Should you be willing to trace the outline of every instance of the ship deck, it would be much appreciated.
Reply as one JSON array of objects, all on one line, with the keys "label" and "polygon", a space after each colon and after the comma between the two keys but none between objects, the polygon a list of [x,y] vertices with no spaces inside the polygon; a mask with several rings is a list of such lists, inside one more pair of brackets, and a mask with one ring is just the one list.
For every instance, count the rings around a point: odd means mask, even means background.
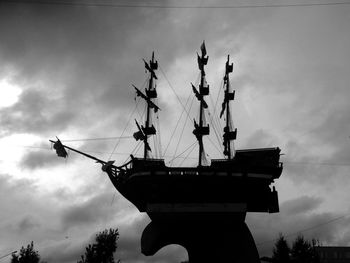
[{"label": "ship deck", "polygon": [[277,192],[269,187],[281,174],[283,167],[279,160],[279,148],[266,148],[237,151],[236,156],[233,160],[212,160],[211,166],[193,167],[167,167],[163,159],[149,159],[133,158],[125,171],[121,172],[115,177],[109,176],[120,193],[130,201],[142,212],[187,212],[191,211],[204,212],[236,212],[278,212]]}]

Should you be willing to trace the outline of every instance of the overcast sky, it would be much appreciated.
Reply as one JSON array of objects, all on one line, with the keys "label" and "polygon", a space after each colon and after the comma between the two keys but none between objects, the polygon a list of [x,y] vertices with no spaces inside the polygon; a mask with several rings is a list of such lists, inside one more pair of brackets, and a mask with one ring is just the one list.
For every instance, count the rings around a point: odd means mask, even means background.
[{"label": "overcast sky", "polygon": [[[190,146],[195,140],[189,119],[177,150],[176,144],[186,121],[186,113],[181,118],[173,140],[169,141],[183,110],[169,85],[174,88],[184,105],[191,91],[190,82],[196,83],[198,72],[196,53],[205,39],[209,58],[207,76],[211,91],[209,106],[213,107],[220,89],[227,53],[235,63],[231,81],[237,93],[233,105],[233,119],[238,131],[236,148],[281,147],[284,169],[281,177],[275,184],[279,194],[281,212],[277,214],[248,214],[247,221],[262,257],[271,253],[272,240],[281,232],[293,239],[298,232],[318,239],[325,245],[350,245],[350,138],[350,50],[350,4],[291,6],[295,1],[206,1],[156,1],[146,2],[128,1],[129,5],[159,5],[166,7],[199,6],[203,8],[163,8],[28,4],[0,2],[0,256],[17,249],[33,240],[43,259],[51,263],[71,263],[77,261],[97,232],[112,227],[119,229],[120,237],[117,257],[124,262],[179,262],[188,256],[182,247],[172,246],[163,249],[154,257],[144,257],[140,251],[140,236],[149,219],[117,193],[107,177],[94,162],[71,153],[67,160],[56,157],[48,141],[58,136],[63,140],[120,136],[125,128],[124,136],[130,136],[135,130],[133,119],[143,113],[141,102],[131,116],[136,104],[132,84],[142,87],[147,77],[142,60],[149,59],[153,50],[160,65],[158,87],[160,111],[159,116],[163,153],[167,162]],[[67,144],[106,160],[110,158],[120,164],[124,162],[137,143],[123,138],[111,156],[117,140],[101,141],[67,142]],[[212,133],[210,141],[206,139],[207,153],[213,159],[221,156],[215,147],[221,147]],[[196,150],[189,155],[187,165],[196,165]],[[239,5],[271,5],[258,8],[227,8]],[[198,103],[194,100],[190,118],[196,117],[195,109]],[[329,3],[325,1],[309,0],[301,3]],[[290,7],[270,7],[282,3]],[[178,165],[181,159],[171,164]]]}]

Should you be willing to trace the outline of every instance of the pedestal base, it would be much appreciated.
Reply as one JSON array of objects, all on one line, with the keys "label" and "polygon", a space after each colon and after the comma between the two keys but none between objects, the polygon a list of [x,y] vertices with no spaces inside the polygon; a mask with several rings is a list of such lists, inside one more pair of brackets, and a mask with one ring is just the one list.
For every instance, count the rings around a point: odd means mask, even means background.
[{"label": "pedestal base", "polygon": [[206,219],[201,218],[184,220],[154,220],[144,229],[141,240],[141,249],[143,254],[147,256],[153,255],[159,250],[165,246],[172,244],[177,244],[182,246],[187,250],[190,263],[260,263],[258,252],[253,238],[244,220],[234,220],[224,217]]}]

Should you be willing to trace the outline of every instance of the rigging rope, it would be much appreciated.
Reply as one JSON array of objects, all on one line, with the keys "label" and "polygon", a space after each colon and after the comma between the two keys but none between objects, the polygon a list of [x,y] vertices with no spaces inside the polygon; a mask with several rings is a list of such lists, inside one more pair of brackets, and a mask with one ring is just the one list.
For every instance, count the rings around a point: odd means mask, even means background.
[{"label": "rigging rope", "polygon": [[[298,165],[305,166],[303,165],[323,166],[341,166],[339,167],[346,166],[350,166],[350,163],[341,163],[321,162],[307,162],[291,161],[285,160],[287,161],[282,161],[286,167],[286,165]],[[109,152],[99,151],[89,150],[79,149],[82,151],[89,153],[111,154],[114,155],[130,155],[130,153],[124,152]],[[30,149],[49,150],[51,151],[53,149],[50,147],[30,146],[22,145],[13,145],[10,147],[17,147]],[[163,157],[166,157],[173,158],[173,156],[167,155],[163,155]],[[180,157],[179,155],[175,157],[178,158],[183,158],[185,157]],[[196,159],[198,158],[194,158],[192,159]]]},{"label": "rigging rope", "polygon": [[[310,230],[315,229],[322,226],[329,224],[344,218],[350,215],[350,213],[332,219],[328,221],[315,225],[301,230],[290,233],[286,235],[284,235],[285,238],[305,232]],[[256,246],[260,246],[265,245],[265,244],[274,242],[278,240],[278,238],[270,240],[269,240],[262,242],[256,244]]]},{"label": "rigging rope", "polygon": [[130,158],[131,155],[134,155],[134,152],[137,152],[142,144],[141,141],[138,141],[136,145],[132,151],[126,159],[123,164],[127,163],[129,158]]},{"label": "rigging rope", "polygon": [[[132,112],[129,117],[128,121],[122,132],[121,137],[125,134],[124,133],[126,130],[130,122],[132,116],[137,108],[137,107],[139,103],[140,99],[139,99],[136,104]],[[114,147],[112,152],[111,153],[108,159],[109,160],[110,160],[113,154],[120,142],[120,138],[116,143]]]},{"label": "rigging rope", "polygon": [[196,148],[197,144],[195,144],[191,151],[185,156],[179,165],[180,167],[184,162],[184,161],[191,158],[192,159],[198,159],[194,157],[192,158],[188,156],[193,152],[193,150]]},{"label": "rigging rope", "polygon": [[156,141],[156,136],[153,136],[153,144],[154,148],[155,158],[158,158],[158,149]]},{"label": "rigging rope", "polygon": [[161,136],[161,132],[159,120],[159,116],[157,112],[156,121],[157,119],[156,123],[159,136],[158,141],[159,152],[159,156],[162,157],[162,151]]},{"label": "rigging rope", "polygon": [[[180,142],[182,138],[183,133],[186,126],[187,122],[188,119],[186,119],[184,124],[180,135],[179,138],[175,151],[174,155],[172,156],[175,156],[177,152]],[[191,110],[193,104],[194,98],[193,96],[192,98],[192,102],[191,100],[190,109],[188,110]]]},{"label": "rigging rope", "polygon": [[[165,149],[164,154],[165,155],[171,142],[174,137],[175,132],[179,124],[184,112],[184,109],[183,109],[180,116],[172,133],[169,141]],[[192,91],[190,91],[190,93],[186,101],[185,107],[187,107],[187,105],[191,97],[192,97],[192,102],[194,97],[191,96]]]},{"label": "rigging rope", "polygon": [[136,147],[134,152],[136,156],[136,154],[137,154],[141,147],[142,146],[142,142],[140,141],[138,147],[137,145],[137,149]]},{"label": "rigging rope", "polygon": [[175,159],[176,159],[188,150],[194,145],[198,142],[196,141],[193,143],[187,148],[177,156],[172,159],[166,163],[170,164],[170,162],[171,162]]},{"label": "rigging rope", "polygon": [[214,121],[213,122],[213,118],[212,115],[208,113],[209,115],[209,121],[211,124],[213,128],[215,136],[219,145],[221,145],[221,141],[222,143],[220,136],[218,134],[217,128]]},{"label": "rigging rope", "polygon": [[175,90],[168,79],[165,73],[160,65],[159,64],[159,68],[162,73],[163,74],[165,79],[175,95],[177,99],[187,114],[187,116],[191,121],[191,118],[189,114],[189,112],[187,112],[185,107],[179,97]]},{"label": "rigging rope", "polygon": [[214,110],[213,115],[216,116],[216,120],[218,123],[221,130],[222,130],[221,122],[217,114],[216,115],[217,111],[217,106],[219,99],[220,96],[222,92],[223,88],[223,79],[222,79],[220,84],[219,87],[219,92],[218,92],[215,104],[214,103],[213,99],[210,95],[210,99],[212,104],[214,108]]},{"label": "rigging rope", "polygon": [[119,137],[109,137],[93,138],[76,139],[62,140],[60,141],[63,142],[70,142],[87,141],[93,141],[106,140],[123,139],[129,139],[134,137],[132,136],[121,136]]},{"label": "rigging rope", "polygon": [[215,143],[213,142],[209,136],[207,136],[208,139],[217,151],[219,152],[220,156],[224,155],[223,154],[223,151],[217,147]]},{"label": "rigging rope", "polygon": [[222,79],[220,86],[218,94],[216,99],[216,103],[215,104],[211,95],[209,95],[211,103],[214,109],[213,114],[209,114],[211,113],[208,111],[209,119],[210,124],[212,125],[215,136],[219,146],[220,148],[222,143],[221,136],[220,138],[218,129],[222,130],[221,122],[216,114],[218,100],[221,93],[221,88],[223,81]]}]

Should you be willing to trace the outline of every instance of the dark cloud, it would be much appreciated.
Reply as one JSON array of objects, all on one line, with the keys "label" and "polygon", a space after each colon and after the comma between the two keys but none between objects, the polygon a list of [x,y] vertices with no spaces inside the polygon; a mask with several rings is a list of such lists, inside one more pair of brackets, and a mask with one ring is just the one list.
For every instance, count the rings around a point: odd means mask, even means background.
[{"label": "dark cloud", "polygon": [[247,142],[244,146],[244,148],[259,148],[272,147],[276,147],[276,138],[274,135],[267,131],[263,129],[258,129],[260,130],[256,130],[247,140]]},{"label": "dark cloud", "polygon": [[344,229],[348,228],[350,222],[346,218],[343,214],[332,212],[320,212],[315,210],[321,206],[322,199],[309,196],[303,196],[290,200],[280,204],[280,213],[276,214],[263,215],[261,214],[249,214],[247,221],[255,240],[261,256],[272,254],[272,248],[280,233],[284,235],[291,245],[296,236],[302,235],[311,240],[313,238],[318,240],[325,245],[335,245],[348,244],[350,240],[346,238],[347,235],[342,236]]},{"label": "dark cloud", "polygon": [[[67,149],[68,156],[65,158],[58,157],[56,153],[52,143],[47,140],[47,142],[38,143],[33,146],[17,146],[23,148],[25,152],[20,162],[20,166],[23,168],[33,170],[37,169],[41,169],[52,168],[52,167],[69,163],[72,164],[75,160],[79,160],[83,159],[83,157],[74,152]],[[99,154],[106,153],[103,151],[106,147],[106,145],[102,143],[97,144],[92,145],[96,147],[102,151],[92,151],[92,154]],[[74,145],[70,145],[69,142],[62,141],[63,144],[67,144],[74,148]],[[77,149],[81,151],[80,147],[84,147],[84,144]],[[56,138],[51,138],[55,141],[56,141]],[[85,151],[89,153],[89,151]]]},{"label": "dark cloud", "polygon": [[[279,232],[293,234],[302,231],[308,237],[315,237],[328,244],[349,244],[348,220],[311,228],[340,216],[338,212],[328,212],[326,200],[341,201],[336,194],[347,185],[348,168],[334,165],[312,165],[319,162],[346,163],[350,157],[347,140],[349,128],[348,84],[349,80],[348,50],[349,42],[349,16],[346,8],[268,9],[176,9],[110,8],[0,3],[0,61],[0,78],[5,78],[23,90],[16,104],[0,110],[2,136],[24,133],[48,139],[61,134],[68,136],[75,134],[84,137],[116,136],[126,125],[133,102],[134,93],[130,85],[142,86],[145,78],[142,58],[148,58],[154,49],[162,69],[171,79],[184,78],[173,70],[174,64],[193,58],[190,64],[179,65],[180,68],[193,68],[194,79],[198,71],[195,56],[201,42],[205,38],[210,57],[209,64],[230,53],[235,60],[235,77],[233,83],[241,98],[254,94],[249,100],[237,100],[238,105],[247,108],[251,116],[237,109],[239,138],[247,137],[244,147],[261,147],[280,146],[286,155],[283,176],[291,181],[291,188],[308,185],[311,192],[321,190],[318,195],[305,195],[281,204],[281,213],[273,215],[249,215],[248,220],[257,243],[276,238]],[[118,194],[113,205],[111,201],[114,189],[109,182],[101,180],[93,184],[89,178],[71,188],[58,186],[52,191],[32,180],[19,180],[14,176],[0,176],[0,207],[2,211],[1,234],[1,252],[35,239],[43,258],[51,262],[75,262],[98,231],[116,225],[120,229],[119,254],[122,260],[128,262],[179,262],[187,257],[184,249],[174,246],[166,248],[154,257],[147,258],[141,255],[139,242],[142,231],[149,219],[142,215],[134,220],[124,219],[138,211]],[[29,151],[21,160],[21,176],[37,176],[40,169],[47,169],[59,161],[53,152]],[[113,143],[76,144],[82,149],[99,152],[111,151]],[[174,114],[172,110],[161,110],[168,129],[171,118]],[[123,142],[121,150],[129,152],[132,144]],[[168,97],[160,102],[161,108],[168,105]],[[80,177],[85,168],[79,167],[76,173]],[[133,130],[129,126],[126,133],[131,134]],[[269,241],[268,250],[273,246]],[[181,82],[177,85],[189,85]]]},{"label": "dark cloud", "polygon": [[301,196],[296,199],[290,200],[285,202],[281,204],[281,206],[283,210],[286,215],[296,215],[302,213],[306,213],[311,211],[317,208],[322,202],[323,201],[319,198],[307,196]]},{"label": "dark cloud", "polygon": [[69,206],[63,211],[62,216],[62,225],[64,229],[68,229],[72,227],[75,227],[83,225],[95,224],[101,221],[108,221],[118,214],[118,210],[117,206],[111,206],[112,197],[111,192],[106,193],[102,193],[98,195],[92,197],[88,200],[84,202]]},{"label": "dark cloud", "polygon": [[32,217],[25,217],[19,222],[18,226],[19,232],[23,232],[28,231],[40,226],[40,224],[37,220]]},{"label": "dark cloud", "polygon": [[[11,251],[20,249],[21,245],[26,246],[27,242],[33,240],[37,243],[39,243],[43,240],[57,234],[51,224],[49,222],[54,222],[54,211],[51,210],[52,204],[49,198],[44,199],[38,192],[39,189],[34,180],[22,179],[14,179],[13,176],[7,175],[0,175],[0,206],[2,211],[1,216],[2,222],[0,226],[1,236],[1,241],[0,250],[5,251],[9,250]],[[45,237],[42,235],[45,233]]]},{"label": "dark cloud", "polygon": [[31,169],[39,169],[37,168],[43,169],[51,167],[55,165],[57,165],[62,164],[54,152],[44,151],[30,151],[22,158],[21,163],[21,164],[24,168]]},{"label": "dark cloud", "polygon": [[81,259],[81,255],[83,255],[85,251],[84,250],[84,244],[80,244],[82,243],[72,245],[70,242],[64,242],[66,243],[61,243],[46,247],[44,251],[39,251],[41,256],[42,256],[42,259],[48,262],[56,263],[65,263],[76,262]]},{"label": "dark cloud", "polygon": [[[2,18],[0,30],[3,36],[3,40],[0,46],[0,55],[3,67],[8,66],[12,70],[11,74],[18,85],[29,88],[20,97],[17,104],[1,111],[2,126],[10,132],[32,132],[41,134],[46,131],[61,131],[67,127],[69,123],[82,126],[88,126],[100,119],[107,113],[111,115],[111,106],[115,110],[126,102],[125,97],[130,97],[130,83],[134,76],[143,75],[128,69],[135,64],[136,57],[141,66],[140,55],[129,58],[128,54],[124,52],[126,45],[126,41],[132,37],[132,28],[138,26],[138,15],[141,19],[144,15],[139,9],[131,9],[126,12],[118,9],[101,11],[106,15],[101,16],[100,10],[85,8],[70,8],[35,5],[23,5],[20,10],[16,5],[2,4],[4,10],[8,10],[8,15]],[[94,102],[104,111],[98,112],[89,106]],[[40,89],[33,89],[33,84],[44,86]],[[22,16],[12,16],[18,11]],[[150,22],[142,24],[147,27]],[[74,118],[79,120],[74,124]]]},{"label": "dark cloud", "polygon": [[[135,8],[127,9],[88,8],[63,6],[57,7],[41,5],[13,5],[3,3],[3,7],[7,14],[2,19],[0,29],[3,39],[0,49],[0,55],[3,59],[3,65],[10,65],[15,81],[22,86],[30,87],[39,81],[44,88],[60,99],[52,99],[50,95],[35,91],[30,91],[22,95],[17,105],[3,112],[5,126],[13,132],[19,132],[23,130],[38,132],[48,130],[61,130],[68,127],[68,123],[85,126],[107,114],[111,115],[119,109],[130,105],[133,94],[131,84],[143,83],[144,76],[141,58],[150,56],[152,50],[156,50],[160,63],[165,70],[177,56],[195,52],[204,35],[211,39],[207,41],[214,41],[215,37],[232,30],[232,27],[220,27],[220,21],[213,24],[208,19],[203,19],[209,12],[202,10],[200,16],[190,16],[189,12],[183,10],[180,15],[188,22],[184,23],[171,11],[147,10]],[[224,17],[220,17],[221,22],[229,14],[225,12]],[[163,32],[167,32],[169,37],[163,37]],[[61,111],[54,110],[60,104]],[[214,49],[213,52],[217,52],[222,49]],[[232,26],[237,30],[238,24]],[[194,31],[198,37],[193,36]],[[95,106],[92,110],[91,103]],[[182,37],[178,38],[179,33]]]},{"label": "dark cloud", "polygon": [[67,126],[73,119],[74,113],[66,110],[65,105],[58,106],[58,101],[50,98],[50,96],[42,94],[43,92],[36,89],[31,89],[25,91],[21,94],[17,103],[10,107],[6,108],[0,110],[1,124],[3,128],[3,133],[5,130],[7,135],[13,133],[23,133],[46,134],[47,131],[56,132]]},{"label": "dark cloud", "polygon": [[[329,147],[325,146],[323,150],[315,151],[313,146],[309,146],[308,143],[304,143],[294,140],[288,142],[285,146],[282,152],[286,154],[280,158],[284,165],[283,176],[289,178],[297,185],[304,183],[311,183],[315,187],[324,187],[322,188],[332,187],[335,189],[339,187],[337,184],[338,181],[348,182],[347,174],[349,173],[349,167],[346,160],[350,157],[350,153],[345,142],[332,143],[334,142],[326,142],[322,145],[328,144]],[[318,140],[319,138],[317,134],[313,134],[310,140]],[[345,139],[337,137],[340,141]],[[322,144],[321,139],[318,143]]]},{"label": "dark cloud", "polygon": [[[343,231],[338,226],[336,221],[332,224],[326,224],[324,223],[329,222],[340,215],[329,213],[320,213],[322,214],[300,215],[296,217],[292,216],[270,216],[271,218],[260,223],[256,221],[262,219],[262,218],[249,220],[254,238],[261,256],[271,254],[274,243],[278,237],[279,233],[283,234],[291,244],[298,235],[304,235],[308,240],[315,239],[319,240],[324,244],[338,244],[340,240],[336,237]],[[267,229],[263,230],[264,225],[269,227]]]}]

